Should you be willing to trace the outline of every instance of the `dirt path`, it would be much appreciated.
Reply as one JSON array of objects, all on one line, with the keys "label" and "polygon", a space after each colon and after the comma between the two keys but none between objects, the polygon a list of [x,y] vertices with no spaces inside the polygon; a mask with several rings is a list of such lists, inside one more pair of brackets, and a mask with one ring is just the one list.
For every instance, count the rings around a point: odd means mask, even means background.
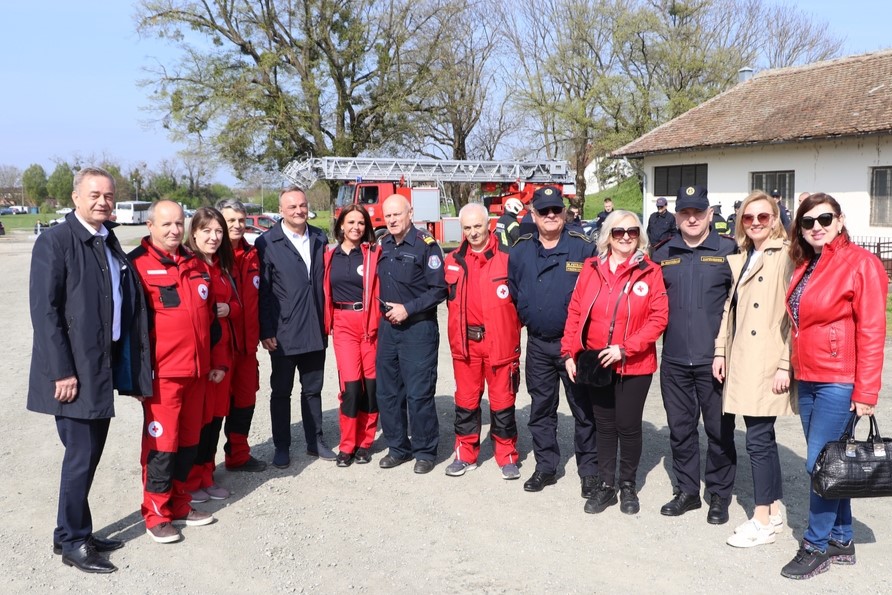
[{"label": "dirt path", "polygon": [[[752,487],[741,422],[738,427],[739,474],[729,525],[715,527],[705,522],[706,508],[675,519],[660,516],[659,509],[671,496],[668,432],[655,376],[645,412],[644,454],[639,474],[641,513],[629,518],[613,507],[600,515],[585,515],[572,453],[572,419],[565,402],[560,407],[560,438],[566,464],[558,484],[534,495],[523,492],[522,481],[503,481],[486,442],[481,467],[459,479],[444,476],[445,462],[452,459],[452,369],[445,338],[445,308],[441,308],[440,364],[437,397],[441,433],[438,465],[430,475],[414,476],[410,464],[388,471],[377,468],[383,445],[380,435],[375,444],[373,464],[343,468],[305,456],[298,405],[294,405],[292,468],[244,475],[218,470],[218,480],[235,492],[229,500],[200,506],[218,516],[217,524],[184,530],[185,540],[175,545],[157,545],[146,536],[138,509],[141,498],[139,455],[141,407],[128,397],[121,397],[91,497],[96,533],[127,540],[126,547],[110,555],[120,572],[105,576],[87,575],[63,565],[51,550],[62,449],[51,417],[25,411],[31,337],[27,290],[32,240],[15,232],[0,239],[0,336],[6,338],[0,362],[0,426],[5,430],[0,442],[0,498],[3,592],[188,593],[345,593],[466,593],[582,593],[628,591],[730,593],[887,592],[892,569],[887,553],[892,537],[890,500],[874,499],[854,503],[858,565],[834,568],[820,577],[800,583],[781,578],[778,571],[795,554],[807,514],[807,484],[803,461],[804,441],[797,417],[778,421],[789,527],[773,545],[737,551],[724,544],[729,532],[753,510]],[[268,357],[261,356],[261,390],[251,437],[258,458],[272,459],[267,401]],[[337,444],[337,384],[333,353],[329,352],[324,398],[324,430],[332,445]],[[529,397],[523,388],[518,398],[519,449],[525,459],[521,472],[526,479],[534,467],[528,430]],[[892,432],[889,365],[878,414],[882,430]],[[143,230],[128,227],[118,234],[133,246]]]}]

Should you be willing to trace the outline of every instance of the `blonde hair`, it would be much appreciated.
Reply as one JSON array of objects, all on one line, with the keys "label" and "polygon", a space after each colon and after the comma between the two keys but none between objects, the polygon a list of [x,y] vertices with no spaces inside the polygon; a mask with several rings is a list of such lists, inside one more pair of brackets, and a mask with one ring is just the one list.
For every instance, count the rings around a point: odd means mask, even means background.
[{"label": "blonde hair", "polygon": [[746,234],[742,219],[745,212],[748,206],[753,203],[761,200],[767,202],[772,215],[774,219],[774,224],[770,231],[769,239],[782,238],[787,238],[787,233],[782,224],[780,218],[780,213],[778,203],[764,191],[760,190],[753,190],[742,202],[736,213],[734,238],[741,251],[747,251],[753,248],[753,242]]},{"label": "blonde hair", "polygon": [[609,254],[609,240],[611,235],[611,231],[615,224],[623,219],[628,218],[634,219],[635,226],[639,227],[639,233],[637,250],[646,251],[648,247],[648,239],[640,220],[636,214],[632,212],[624,210],[613,210],[605,219],[600,229],[597,244],[597,249],[599,257],[603,259]]}]

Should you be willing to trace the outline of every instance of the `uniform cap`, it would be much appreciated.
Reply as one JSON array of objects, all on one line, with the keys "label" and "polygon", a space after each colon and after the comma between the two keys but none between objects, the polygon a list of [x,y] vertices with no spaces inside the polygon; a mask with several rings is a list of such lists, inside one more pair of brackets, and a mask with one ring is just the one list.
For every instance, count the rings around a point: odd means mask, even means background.
[{"label": "uniform cap", "polygon": [[693,208],[697,210],[704,211],[709,208],[708,193],[705,187],[697,185],[691,186],[684,186],[678,189],[675,207],[676,213],[688,208]]},{"label": "uniform cap", "polygon": [[771,197],[777,198],[781,197],[781,194],[778,189],[773,189],[770,194]]},{"label": "uniform cap", "polygon": [[551,207],[559,207],[563,208],[564,206],[561,190],[554,186],[546,186],[536,190],[533,195],[533,207],[538,211]]},{"label": "uniform cap", "polygon": [[664,197],[658,197],[656,201],[656,206],[659,207],[666,207],[668,203],[667,199]]}]

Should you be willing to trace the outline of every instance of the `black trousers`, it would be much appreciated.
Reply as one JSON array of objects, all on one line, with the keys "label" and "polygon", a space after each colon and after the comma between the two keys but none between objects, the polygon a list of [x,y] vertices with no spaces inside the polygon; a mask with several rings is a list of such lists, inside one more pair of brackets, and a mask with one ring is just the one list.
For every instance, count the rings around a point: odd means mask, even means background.
[{"label": "black trousers", "polygon": [[775,432],[775,425],[776,417],[763,417],[743,416],[746,427],[746,448],[750,459],[753,478],[754,501],[756,505],[768,505],[783,498],[783,483]]},{"label": "black trousers", "polygon": [[613,383],[609,386],[589,389],[592,400],[594,414],[597,425],[597,445],[599,456],[600,480],[611,486],[615,485],[617,454],[618,446],[620,451],[619,482],[636,482],[636,475],[642,452],[642,428],[643,410],[652,379],[652,375],[638,375],[634,376],[616,376]]},{"label": "black trousers", "polygon": [[110,424],[110,418],[100,419],[80,419],[57,416],[55,420],[59,436],[65,448],[65,452],[62,463],[56,528],[54,534],[54,543],[60,544],[64,553],[69,553],[80,547],[93,532],[91,512],[88,501],[89,492],[104,448]]},{"label": "black trousers", "polygon": [[689,366],[674,364],[664,360],[661,366],[660,385],[670,433],[670,443],[677,486],[683,493],[700,494],[700,455],[698,426],[701,414],[707,439],[707,457],[704,476],[706,488],[710,493],[726,498],[730,497],[736,474],[736,449],[734,441],[735,415],[722,413],[722,393],[721,384],[713,378],[711,365]]},{"label": "black trousers", "polygon": [[298,370],[301,387],[301,415],[308,451],[317,452],[317,442],[323,438],[321,394],[324,377],[325,351],[315,351],[303,354],[287,356],[271,355],[271,370],[270,383],[271,387],[270,412],[273,440],[276,450],[288,450],[291,444],[291,399],[294,383],[295,371]]},{"label": "black trousers", "polygon": [[559,403],[559,386],[563,384],[575,423],[574,441],[578,474],[582,477],[598,475],[598,457],[596,437],[596,426],[590,394],[570,381],[560,354],[560,341],[547,341],[530,336],[528,340],[525,367],[525,378],[531,403],[528,427],[532,436],[537,471],[556,474],[560,461],[560,450],[557,437],[557,410]]}]

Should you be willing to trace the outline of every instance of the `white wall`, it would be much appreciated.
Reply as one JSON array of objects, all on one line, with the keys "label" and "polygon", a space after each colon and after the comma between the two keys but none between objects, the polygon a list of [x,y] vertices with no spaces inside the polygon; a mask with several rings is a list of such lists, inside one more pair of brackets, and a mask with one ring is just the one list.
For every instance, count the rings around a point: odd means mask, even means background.
[{"label": "white wall", "polygon": [[[795,171],[795,197],[803,191],[828,193],[839,201],[846,216],[847,227],[852,235],[892,236],[892,227],[870,227],[870,167],[892,166],[892,134],[852,139],[813,141],[791,144],[768,145],[660,155],[644,158],[643,169],[647,174],[644,199],[645,220],[656,209],[653,177],[654,167],[703,163],[708,164],[708,189],[711,204],[722,204],[722,214],[727,217],[733,210],[733,203],[746,197],[749,192],[750,173],[762,171]],[[669,196],[669,211],[674,211],[674,196]]]}]

